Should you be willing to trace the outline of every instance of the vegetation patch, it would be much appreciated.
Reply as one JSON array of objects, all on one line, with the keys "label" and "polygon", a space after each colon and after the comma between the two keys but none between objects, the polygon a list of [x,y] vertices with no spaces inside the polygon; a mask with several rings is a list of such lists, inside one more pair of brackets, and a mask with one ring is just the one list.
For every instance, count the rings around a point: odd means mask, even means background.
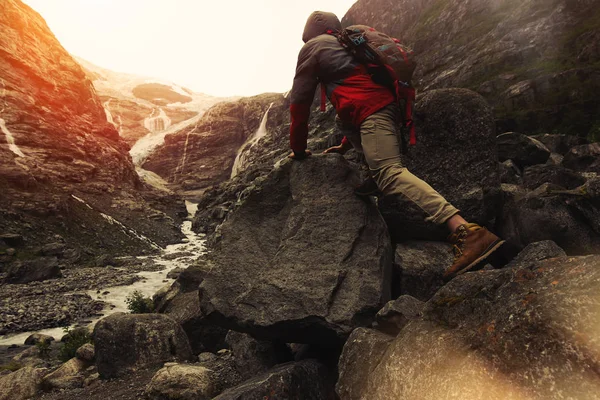
[{"label": "vegetation patch", "polygon": [[149,297],[145,297],[141,292],[136,290],[125,299],[128,308],[131,313],[136,314],[153,313],[154,309],[153,300]]},{"label": "vegetation patch", "polygon": [[72,330],[68,327],[63,329],[66,335],[66,337],[62,346],[59,351],[59,359],[64,362],[69,360],[76,356],[76,352],[78,348],[87,343],[92,343],[91,333],[85,328],[77,328]]}]

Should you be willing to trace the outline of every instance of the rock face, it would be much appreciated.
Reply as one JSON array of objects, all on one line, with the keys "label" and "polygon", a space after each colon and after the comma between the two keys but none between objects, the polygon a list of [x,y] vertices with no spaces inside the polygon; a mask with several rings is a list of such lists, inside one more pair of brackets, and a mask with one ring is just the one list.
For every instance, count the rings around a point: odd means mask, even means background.
[{"label": "rock face", "polygon": [[[257,96],[218,104],[208,110],[196,124],[188,129],[165,137],[165,143],[149,156],[143,164],[145,169],[155,172],[169,182],[187,191],[201,190],[231,178],[234,164],[239,171],[248,165],[243,165],[245,156],[237,154],[244,149],[246,154],[256,145],[257,135],[267,135],[266,141],[271,136],[268,131],[278,124],[279,114],[288,110],[285,99],[279,94],[265,94]],[[264,129],[258,132],[264,117],[265,123]],[[247,141],[249,144],[242,148]]]},{"label": "rock face", "polygon": [[58,264],[58,260],[54,257],[45,257],[40,259],[28,260],[14,263],[8,268],[5,280],[6,283],[16,283],[23,284],[38,281],[43,281],[49,279],[54,279],[63,277]]},{"label": "rock face", "polygon": [[167,316],[159,314],[130,314],[116,313],[99,321],[96,325],[93,334],[98,372],[102,378],[110,378],[119,377],[135,370],[159,365],[168,361],[182,361],[191,360],[192,355],[187,337],[179,325]]},{"label": "rock face", "polygon": [[237,371],[239,372],[243,379],[247,379],[253,376],[261,374],[277,364],[292,360],[292,356],[287,346],[283,343],[275,343],[268,341],[259,341],[246,334],[233,331],[229,331],[226,338],[226,343],[231,350],[234,356],[234,360]]},{"label": "rock face", "polygon": [[32,398],[34,396],[40,391],[41,387],[42,378],[48,371],[45,369],[29,367],[24,367],[6,376],[0,377],[0,400],[24,400]]},{"label": "rock face", "polygon": [[314,400],[334,400],[335,396],[332,383],[325,368],[315,360],[306,360],[302,362],[282,364],[267,372],[249,380],[236,387],[227,390],[220,395],[213,400],[261,400],[267,398],[297,400],[309,399]]},{"label": "rock face", "polygon": [[[408,152],[403,161],[410,171],[428,183],[439,192],[451,203],[460,210],[465,219],[482,224],[490,224],[497,212],[501,201],[495,134],[491,109],[482,97],[471,91],[462,89],[431,90],[417,98],[415,123],[417,131],[417,145],[409,148]],[[448,234],[445,229],[423,221],[426,216],[422,211],[408,202],[394,199],[383,199],[387,202],[381,209],[394,238],[412,238],[443,239]]]},{"label": "rock face", "polygon": [[[136,237],[131,231],[141,233],[160,245],[172,243],[180,237],[174,213],[169,216],[163,212],[172,199],[144,188],[138,179],[127,145],[120,137],[116,128],[108,121],[102,104],[85,72],[55,38],[41,16],[19,0],[6,0],[0,6],[0,77],[0,192],[0,226],[7,232],[22,236],[25,249],[17,248],[15,258],[25,260],[37,257],[37,246],[44,248],[40,255],[50,252],[62,256],[61,245],[66,250],[79,252],[82,261],[88,261],[102,251],[116,254],[148,252],[154,249],[151,244]],[[14,260],[0,260],[1,271]],[[150,219],[153,214],[163,215],[162,220]],[[62,237],[62,243],[57,243],[56,234]]]},{"label": "rock face", "polygon": [[400,398],[404,399],[443,398],[454,392],[460,398],[487,399],[564,398],[595,398],[600,387],[595,368],[599,360],[595,350],[599,339],[596,327],[599,317],[597,303],[600,280],[600,257],[596,255],[570,258],[560,255],[555,246],[546,244],[527,248],[507,269],[468,273],[458,277],[444,287],[426,304],[423,319],[409,323],[385,350],[370,351],[377,346],[385,347],[385,341],[372,339],[368,341],[349,340],[341,358],[338,394],[345,399],[361,399],[367,392],[370,399]]},{"label": "rock face", "polygon": [[339,344],[354,327],[371,323],[376,312],[390,297],[391,246],[386,227],[376,208],[353,194],[353,188],[360,180],[340,155],[312,156],[303,162],[286,161],[255,188],[248,190],[241,203],[220,228],[220,239],[207,259],[211,267],[200,286],[201,309],[209,320],[248,333],[258,338],[300,343]]},{"label": "rock face", "polygon": [[497,141],[499,161],[513,160],[521,169],[528,166],[546,163],[551,153],[541,142],[531,137],[515,132],[507,132],[497,136]]},{"label": "rock face", "polygon": [[600,143],[592,143],[592,144],[576,146],[572,148],[566,153],[562,163],[566,167],[578,171],[600,172]]},{"label": "rock face", "polygon": [[372,26],[402,40],[414,48],[418,63],[414,81],[419,90],[453,87],[471,88],[484,96],[494,106],[499,132],[515,130],[525,133],[557,131],[582,136],[592,132],[594,124],[598,121],[598,91],[600,83],[597,61],[600,57],[600,21],[597,16],[597,3],[593,0],[575,1],[503,0],[493,1],[471,0],[427,0],[416,2],[412,0],[358,0],[342,19],[342,25],[363,24]]}]

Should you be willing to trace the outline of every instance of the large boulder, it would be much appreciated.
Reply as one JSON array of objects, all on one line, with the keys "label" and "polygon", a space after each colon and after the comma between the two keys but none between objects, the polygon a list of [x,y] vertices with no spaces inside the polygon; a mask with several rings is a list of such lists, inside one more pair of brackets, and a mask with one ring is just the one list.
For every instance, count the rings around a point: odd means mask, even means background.
[{"label": "large boulder", "polygon": [[[560,398],[593,399],[600,393],[600,382],[596,370],[600,357],[597,351],[600,336],[596,328],[600,317],[598,313],[598,288],[600,284],[600,256],[568,257],[557,255],[555,247],[544,245],[547,251],[532,248],[510,267],[505,269],[467,273],[454,279],[437,293],[426,305],[423,318],[409,323],[384,351],[379,350],[373,355],[376,365],[372,369],[373,360],[365,361],[371,352],[359,349],[366,344],[349,340],[341,357],[340,371],[355,371],[341,374],[337,392],[346,400],[368,398],[373,400],[458,398],[479,399],[556,399]],[[353,388],[342,393],[340,388]]]},{"label": "large boulder", "polygon": [[576,146],[572,148],[565,154],[562,165],[575,171],[600,172],[600,143],[592,143],[592,144]]},{"label": "large boulder", "polygon": [[[491,222],[497,213],[500,205],[500,184],[494,122],[491,108],[481,96],[469,90],[463,89],[441,89],[426,92],[418,97],[415,109],[415,122],[417,133],[417,145],[408,148],[408,152],[403,158],[403,162],[411,172],[429,184],[455,206],[467,220],[484,224]],[[394,238],[442,239],[447,235],[446,229],[424,222],[425,214],[410,202],[400,198],[386,198],[381,209]]]},{"label": "large boulder", "polygon": [[19,284],[23,284],[31,282],[48,280],[63,277],[57,260],[55,257],[43,257],[30,260],[18,261],[9,266],[5,280],[6,283]]},{"label": "large boulder", "polygon": [[200,308],[200,301],[198,291],[198,287],[204,278],[205,272],[205,266],[199,262],[182,271],[176,280],[166,292],[155,295],[154,299],[156,311],[167,315],[181,325],[187,336],[194,355],[203,352],[215,352],[225,347],[225,340],[228,330],[206,320]]},{"label": "large boulder", "polygon": [[156,366],[168,361],[184,361],[191,360],[192,352],[186,334],[178,324],[170,318],[161,314],[132,314],[116,313],[100,320],[95,326],[93,335],[96,357],[96,365],[101,378],[112,378],[122,376],[139,369]]},{"label": "large boulder", "polygon": [[257,338],[287,342],[340,345],[355,327],[371,323],[377,311],[390,297],[391,245],[386,226],[375,206],[354,195],[353,187],[361,181],[348,163],[339,155],[311,156],[302,162],[288,160],[243,195],[241,203],[220,228],[220,239],[208,257],[210,267],[199,289],[202,310],[207,318],[235,330],[249,333]]},{"label": "large boulder", "polygon": [[516,192],[507,197],[502,215],[498,220],[496,230],[500,236],[516,247],[521,248],[530,243],[545,240],[553,240],[569,254],[588,254],[600,251],[600,211],[598,207],[598,200],[584,198],[579,191],[566,191],[562,188],[545,183],[534,191],[528,192]]},{"label": "large boulder", "polygon": [[259,374],[265,372],[277,364],[292,360],[292,355],[289,349],[285,343],[277,343],[269,341],[257,340],[247,334],[233,331],[229,331],[226,338],[226,343],[233,353],[235,366],[244,380]]},{"label": "large boulder", "polygon": [[40,390],[43,377],[49,371],[45,369],[30,367],[24,367],[8,375],[0,377],[0,400],[25,400],[34,397]]},{"label": "large boulder", "polygon": [[76,358],[72,358],[57,369],[43,378],[42,386],[45,390],[60,389],[70,389],[83,387],[85,377],[83,373],[90,363]]},{"label": "large boulder", "polygon": [[541,142],[529,136],[520,133],[512,132],[507,132],[497,136],[498,155],[501,162],[509,159],[516,163],[521,168],[538,164],[544,164],[550,156],[550,150],[544,146]]},{"label": "large boulder", "polygon": [[148,385],[145,392],[148,399],[153,400],[208,400],[213,398],[217,394],[210,369],[201,366],[177,364],[171,364],[164,367],[157,372]]},{"label": "large boulder", "polygon": [[565,155],[570,149],[576,146],[582,145],[589,144],[587,139],[582,137],[573,135],[555,134],[541,134],[529,136],[539,141],[545,145],[552,153],[557,153],[561,155]]},{"label": "large boulder", "polygon": [[560,186],[566,189],[573,189],[580,186],[585,183],[586,180],[579,174],[560,165],[535,165],[524,168],[523,179],[523,184],[526,188],[535,189],[545,183],[549,183]]},{"label": "large boulder", "polygon": [[304,360],[304,361],[282,364],[265,373],[248,380],[237,386],[227,390],[220,395],[213,400],[261,400],[266,399],[307,400],[334,400],[335,396],[332,379],[326,368],[315,360]]}]

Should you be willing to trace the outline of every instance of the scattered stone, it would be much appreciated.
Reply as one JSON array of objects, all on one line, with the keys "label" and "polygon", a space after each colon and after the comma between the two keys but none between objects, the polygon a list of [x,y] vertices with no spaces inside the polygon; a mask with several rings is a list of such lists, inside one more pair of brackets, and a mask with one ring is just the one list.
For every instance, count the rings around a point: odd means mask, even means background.
[{"label": "scattered stone", "polygon": [[25,242],[23,236],[19,234],[7,233],[3,233],[5,234],[0,234],[0,239],[4,242],[9,246],[15,247],[19,247],[25,244]]},{"label": "scattered stone", "polygon": [[234,331],[229,331],[226,337],[225,342],[232,352],[234,357],[236,368],[244,380],[264,372],[277,364],[292,360],[292,355],[288,347],[283,343],[278,344],[268,341],[260,341],[255,339],[250,335]]},{"label": "scattered stone", "polygon": [[97,267],[104,267],[108,266],[115,265],[115,261],[113,257],[111,255],[105,254],[99,256],[95,258],[94,262],[94,266]]},{"label": "scattered stone", "polygon": [[200,366],[176,364],[167,366],[161,369],[156,373],[147,387],[145,392],[148,399],[153,400],[173,399],[184,400],[211,400],[216,394],[216,388],[213,382],[212,370]]},{"label": "scattered stone", "polygon": [[551,152],[556,153],[563,155],[567,153],[570,149],[576,146],[588,144],[590,143],[585,138],[577,136],[572,135],[554,134],[541,134],[539,135],[534,135],[530,136],[530,137],[538,140],[544,144]]},{"label": "scattered stone", "polygon": [[182,271],[185,269],[183,268],[178,268],[180,267],[172,269],[167,275],[167,278],[170,279],[177,279]]},{"label": "scattered stone", "polygon": [[131,314],[117,313],[100,320],[95,327],[93,335],[98,372],[103,379],[122,376],[132,371],[158,365],[168,361],[187,361],[193,358],[186,334],[177,323],[165,315],[159,314]]},{"label": "scattered stone", "polygon": [[570,149],[565,155],[562,164],[565,167],[576,171],[595,172],[600,172],[600,143],[592,143],[592,144],[576,146]]},{"label": "scattered stone", "polygon": [[95,352],[94,345],[90,343],[86,343],[80,347],[76,350],[76,357],[81,360],[88,363],[92,363],[95,359]]},{"label": "scattered stone", "polygon": [[23,284],[31,282],[60,278],[62,275],[57,259],[54,257],[46,257],[30,260],[17,261],[9,266],[5,280],[6,283],[17,284]]},{"label": "scattered stone", "polygon": [[198,355],[198,361],[201,362],[209,362],[218,359],[218,357],[216,354],[208,352],[203,352]]},{"label": "scattered stone", "polygon": [[57,369],[43,378],[42,386],[44,390],[61,389],[70,389],[83,387],[85,378],[82,372],[90,365],[87,363],[77,358],[72,358]]},{"label": "scattered stone", "polygon": [[523,179],[523,185],[529,189],[535,189],[544,183],[548,183],[560,186],[566,189],[573,189],[584,184],[586,180],[579,174],[560,165],[535,165],[524,168]]},{"label": "scattered stone", "polygon": [[227,390],[213,400],[261,400],[266,398],[298,400],[302,399],[321,400],[330,400],[334,398],[333,380],[330,376],[329,371],[321,364],[314,360],[307,360],[298,362],[291,362],[277,366],[265,373],[248,380],[236,387]]},{"label": "scattered stone", "polygon": [[42,342],[46,342],[49,343],[55,341],[55,338],[51,336],[43,334],[38,333],[34,333],[27,337],[24,343],[26,345],[35,345]]},{"label": "scattered stone", "polygon": [[387,334],[395,336],[404,328],[409,321],[418,319],[421,317],[423,308],[425,303],[411,296],[403,295],[397,299],[389,302],[378,312],[376,317],[377,321],[377,329]]},{"label": "scattered stone", "polygon": [[6,248],[6,255],[11,256],[11,257],[15,255],[16,253],[16,249],[12,248],[8,248],[7,250]]},{"label": "scattered stone", "polygon": [[500,161],[512,160],[521,168],[533,165],[546,163],[551,154],[550,150],[539,141],[529,136],[514,132],[507,132],[497,136],[498,155]]},{"label": "scattered stone", "polygon": [[25,400],[34,397],[41,389],[41,385],[43,377],[48,371],[45,369],[29,367],[24,367],[8,375],[0,377],[0,400]]},{"label": "scattered stone", "polygon": [[86,387],[91,386],[96,384],[100,381],[100,377],[98,373],[97,372],[92,374],[84,380],[84,387]]},{"label": "scattered stone", "polygon": [[207,361],[201,362],[197,365],[206,368],[212,372],[212,379],[217,394],[222,392],[227,389],[235,386],[239,384],[244,380],[241,375],[236,366],[235,359],[231,351],[227,349],[222,349],[219,353],[217,357]]},{"label": "scattered stone", "polygon": [[51,256],[62,257],[66,249],[66,245],[64,243],[58,242],[54,242],[56,243],[49,243],[43,246],[39,251],[39,255],[46,256]]},{"label": "scattered stone", "polygon": [[511,160],[506,160],[499,164],[500,172],[500,182],[508,184],[520,184],[522,180],[522,173],[518,166]]}]

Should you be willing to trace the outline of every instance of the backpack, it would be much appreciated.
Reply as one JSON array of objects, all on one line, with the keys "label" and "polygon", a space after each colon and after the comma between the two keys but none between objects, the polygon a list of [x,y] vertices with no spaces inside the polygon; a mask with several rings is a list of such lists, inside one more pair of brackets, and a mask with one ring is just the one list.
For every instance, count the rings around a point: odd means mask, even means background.
[{"label": "backpack", "polygon": [[411,85],[412,76],[416,66],[412,50],[402,44],[396,39],[365,25],[351,25],[337,34],[338,41],[360,62],[366,66],[374,81],[389,87],[393,92],[399,105],[401,101],[405,101],[404,120],[404,125],[409,129],[410,145],[416,145],[416,136],[412,117],[415,98],[415,90]]}]

